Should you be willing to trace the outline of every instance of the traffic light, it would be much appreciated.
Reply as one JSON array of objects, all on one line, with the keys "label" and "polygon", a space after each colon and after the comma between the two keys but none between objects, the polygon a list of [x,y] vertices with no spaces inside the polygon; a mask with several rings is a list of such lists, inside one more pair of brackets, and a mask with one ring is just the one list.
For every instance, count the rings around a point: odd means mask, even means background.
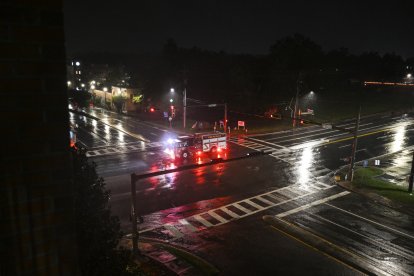
[{"label": "traffic light", "polygon": [[150,112],[154,112],[155,110],[152,106],[150,109]]}]

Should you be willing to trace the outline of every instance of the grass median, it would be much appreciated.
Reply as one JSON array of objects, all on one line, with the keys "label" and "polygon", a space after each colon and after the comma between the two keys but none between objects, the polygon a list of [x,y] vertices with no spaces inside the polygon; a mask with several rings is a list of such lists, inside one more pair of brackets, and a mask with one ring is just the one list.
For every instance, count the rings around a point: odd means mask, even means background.
[{"label": "grass median", "polygon": [[366,168],[358,168],[355,172],[354,179],[352,183],[355,187],[365,189],[378,194],[391,200],[402,203],[402,204],[414,206],[414,196],[409,194],[407,190],[407,187],[399,186],[393,183],[383,180],[378,177],[383,174],[383,170],[379,168],[373,167],[368,167]]}]

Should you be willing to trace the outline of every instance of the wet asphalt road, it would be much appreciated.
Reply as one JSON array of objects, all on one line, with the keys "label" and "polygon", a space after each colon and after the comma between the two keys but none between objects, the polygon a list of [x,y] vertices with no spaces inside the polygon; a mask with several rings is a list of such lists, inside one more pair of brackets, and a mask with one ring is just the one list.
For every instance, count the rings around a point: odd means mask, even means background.
[{"label": "wet asphalt road", "polygon": [[[314,275],[355,274],[354,270],[322,254],[279,232],[263,222],[262,216],[266,214],[280,217],[314,233],[357,256],[364,263],[376,266],[382,271],[395,275],[409,275],[413,268],[413,260],[409,252],[413,251],[413,218],[368,201],[354,194],[345,194],[343,190],[329,183],[334,170],[349,163],[352,141],[349,134],[313,127],[246,138],[232,138],[229,147],[228,157],[239,156],[255,150],[273,151],[272,155],[155,177],[140,181],[137,186],[139,209],[145,220],[140,227],[142,235],[166,240],[187,248],[212,262],[225,274],[264,274],[269,272],[296,274],[312,271]],[[129,118],[125,121],[120,115],[105,114],[95,111],[95,115],[103,120],[98,121],[76,115],[70,117],[78,126],[78,139],[96,153],[91,159],[98,164],[98,173],[105,178],[108,188],[112,190],[111,204],[114,213],[120,217],[123,229],[129,233],[130,179],[129,174],[152,171],[181,165],[165,161],[157,143],[171,134],[155,126]],[[413,145],[413,120],[409,117],[382,116],[362,119],[360,133],[364,136],[358,141],[357,161],[400,150]],[[348,128],[353,127],[354,122],[341,125]],[[200,162],[208,162],[207,157]]]}]

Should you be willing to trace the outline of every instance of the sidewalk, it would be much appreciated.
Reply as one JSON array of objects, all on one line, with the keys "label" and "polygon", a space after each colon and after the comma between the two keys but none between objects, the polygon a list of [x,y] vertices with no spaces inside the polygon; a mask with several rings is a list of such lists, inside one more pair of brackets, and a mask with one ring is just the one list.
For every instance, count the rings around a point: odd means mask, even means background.
[{"label": "sidewalk", "polygon": [[355,169],[355,173],[353,182],[348,181],[345,176],[348,172],[348,165],[335,173],[335,180],[337,184],[343,188],[362,195],[371,199],[378,203],[397,210],[401,212],[414,216],[414,195],[408,192],[408,177],[410,173],[414,147],[409,147],[396,153],[385,155],[363,162],[357,162]]},{"label": "sidewalk", "polygon": [[[140,255],[135,258],[135,261],[141,269],[149,275],[216,275],[220,272],[216,268],[204,260],[195,255],[176,246],[159,240],[143,238],[140,238],[138,245]],[[132,250],[132,242],[130,238],[123,238],[119,244],[124,247]]]}]

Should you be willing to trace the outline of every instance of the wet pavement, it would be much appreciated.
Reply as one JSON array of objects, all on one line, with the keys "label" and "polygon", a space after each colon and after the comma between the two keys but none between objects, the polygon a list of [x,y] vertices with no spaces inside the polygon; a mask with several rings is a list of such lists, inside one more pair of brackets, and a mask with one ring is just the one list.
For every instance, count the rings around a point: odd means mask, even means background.
[{"label": "wet pavement", "polygon": [[[274,216],[300,227],[358,257],[367,267],[375,266],[386,274],[407,275],[414,271],[412,259],[407,252],[414,250],[413,237],[413,218],[343,190],[331,182],[334,171],[348,163],[351,150],[352,136],[315,126],[295,130],[248,137],[234,137],[230,139],[228,156],[240,156],[252,151],[269,151],[268,156],[168,174],[143,180],[137,186],[139,211],[144,217],[144,223],[139,226],[142,236],[160,239],[184,247],[214,264],[225,274],[252,274],[277,273],[296,274],[310,272],[320,275],[345,274],[353,275],[357,268],[342,264],[341,261],[325,256],[298,238],[276,230],[261,220],[264,215]],[[150,146],[162,140],[161,136],[165,131],[160,130],[158,138],[150,139],[151,132],[156,133],[146,123],[138,124],[140,132],[121,124],[106,131],[107,124],[94,123],[87,118],[83,128],[87,129],[96,124],[98,129],[94,130],[94,134],[79,138],[99,152],[101,146],[124,148],[111,154],[102,150],[100,156],[91,157],[98,165],[98,172],[104,176],[108,187],[112,190],[111,203],[114,213],[120,216],[123,229],[129,231],[130,185],[130,172],[141,173],[177,165],[165,163],[162,154]],[[398,152],[414,144],[412,132],[414,120],[410,117],[381,116],[362,119],[357,157],[359,161],[393,152]],[[352,128],[354,123],[342,123],[343,127]],[[81,123],[82,118],[74,118],[75,122]],[[401,170],[397,169],[393,173],[398,175]],[[405,167],[408,160],[401,161]],[[137,136],[150,141],[139,140]],[[132,132],[133,136],[126,134]]]}]

